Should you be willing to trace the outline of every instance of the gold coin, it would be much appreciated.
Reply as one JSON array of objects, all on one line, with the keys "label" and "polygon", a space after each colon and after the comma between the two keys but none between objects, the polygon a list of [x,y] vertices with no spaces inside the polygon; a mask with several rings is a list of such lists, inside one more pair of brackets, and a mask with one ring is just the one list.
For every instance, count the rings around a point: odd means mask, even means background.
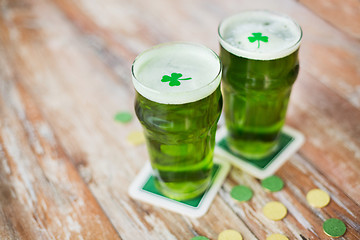
[{"label": "gold coin", "polygon": [[218,240],[241,240],[243,239],[241,234],[238,232],[234,230],[225,230],[221,232],[218,237]]},{"label": "gold coin", "polygon": [[279,234],[272,234],[265,239],[267,240],[289,240],[285,235]]},{"label": "gold coin", "polygon": [[306,198],[309,204],[314,207],[321,208],[327,206],[330,201],[330,197],[329,194],[324,191],[320,189],[311,189],[307,194]]},{"label": "gold coin", "polygon": [[287,212],[287,210],[285,206],[281,203],[276,201],[273,201],[266,204],[263,209],[263,214],[268,218],[272,220],[277,221],[282,219],[286,216]]},{"label": "gold coin", "polygon": [[127,137],[127,141],[133,145],[139,145],[144,143],[145,142],[145,138],[143,132],[141,131],[134,131],[130,133]]}]

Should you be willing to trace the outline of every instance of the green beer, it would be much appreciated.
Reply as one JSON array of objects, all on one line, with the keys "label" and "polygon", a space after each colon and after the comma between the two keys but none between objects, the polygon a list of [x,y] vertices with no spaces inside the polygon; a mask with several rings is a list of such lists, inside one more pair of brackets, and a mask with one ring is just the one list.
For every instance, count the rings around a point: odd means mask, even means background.
[{"label": "green beer", "polygon": [[295,82],[299,70],[298,51],[302,34],[301,27],[288,17],[265,11],[248,11],[230,17],[222,21],[219,26],[220,55],[223,65],[222,87],[224,98],[224,104],[225,120],[228,131],[227,141],[231,150],[249,159],[259,159],[270,154],[276,149],[280,132],[284,124],[287,107],[293,83]]},{"label": "green beer", "polygon": [[197,196],[206,190],[209,184],[213,163],[213,154],[217,124],[222,108],[222,98],[220,90],[221,68],[220,60],[214,52],[204,46],[187,43],[170,43],[159,45],[146,51],[137,57],[133,64],[133,81],[136,91],[135,109],[137,116],[143,127],[146,139],[149,154],[157,188],[165,195],[178,200],[190,199]]}]

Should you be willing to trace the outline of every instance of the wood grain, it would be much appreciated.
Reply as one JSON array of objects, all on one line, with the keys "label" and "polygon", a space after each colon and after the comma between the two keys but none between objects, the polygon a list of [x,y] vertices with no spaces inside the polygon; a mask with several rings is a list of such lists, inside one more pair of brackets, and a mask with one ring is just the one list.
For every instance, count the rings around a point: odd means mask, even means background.
[{"label": "wood grain", "polygon": [[[190,239],[196,235],[203,235],[215,240],[224,229],[234,229],[242,233],[245,239],[265,239],[267,235],[276,232],[285,234],[291,239],[327,239],[322,230],[323,221],[333,216],[344,221],[348,229],[343,239],[360,239],[360,127],[360,44],[356,36],[348,32],[357,26],[349,25],[341,30],[337,27],[344,23],[334,18],[334,22],[324,20],[334,15],[323,1],[316,2],[284,0],[274,2],[266,1],[205,0],[195,1],[185,0],[181,1],[69,0],[0,0],[0,7],[0,174],[0,239]],[[142,128],[136,119],[127,125],[114,122],[113,117],[117,111],[133,111],[134,92],[130,73],[131,63],[138,53],[158,43],[177,40],[199,42],[213,49],[218,49],[216,34],[218,22],[224,17],[243,9],[266,8],[291,15],[301,24],[304,34],[300,57],[301,71],[293,90],[286,123],[304,132],[307,143],[276,173],[285,180],[285,189],[277,193],[266,193],[258,180],[237,169],[233,169],[204,218],[192,219],[131,199],[127,193],[127,188],[148,158],[145,145],[133,146],[125,140],[128,134]],[[260,209],[271,200],[282,201],[288,209],[288,215],[283,221],[273,222],[264,217]],[[308,205],[305,198],[307,191],[318,186],[331,194],[331,203],[323,209],[314,209]],[[239,184],[250,186],[255,194],[251,201],[244,203],[235,202],[229,195],[231,188]],[[346,6],[353,6],[353,1],[343,1]]]},{"label": "wood grain", "polygon": [[[69,158],[63,151],[50,127],[41,115],[33,101],[22,85],[16,81],[16,72],[13,76],[1,75],[1,93],[0,104],[2,116],[0,136],[0,157],[1,161],[0,188],[0,223],[2,230],[0,234],[1,239],[13,238],[18,239],[78,239],[82,238],[113,239],[121,239],[87,187]],[[8,66],[0,65],[0,70],[9,70]]]},{"label": "wood grain", "polygon": [[357,0],[346,0],[341,2],[334,0],[320,0],[316,1],[306,0],[298,0],[319,16],[350,36],[360,39],[360,2]]}]

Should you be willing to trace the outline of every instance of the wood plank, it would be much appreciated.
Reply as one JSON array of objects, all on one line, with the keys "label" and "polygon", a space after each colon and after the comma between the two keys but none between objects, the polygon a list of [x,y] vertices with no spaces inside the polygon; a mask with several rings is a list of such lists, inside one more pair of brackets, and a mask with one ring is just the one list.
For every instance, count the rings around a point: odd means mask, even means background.
[{"label": "wood plank", "polygon": [[[336,186],[336,182],[328,179],[303,157],[297,154],[293,157],[277,173],[281,178],[285,180],[285,186],[282,191],[274,193],[265,192],[259,184],[259,181],[240,171],[232,171],[229,181],[226,182],[220,194],[225,201],[242,220],[247,223],[248,228],[257,233],[257,239],[265,239],[267,235],[276,232],[280,232],[292,239],[318,239],[325,239],[326,237],[322,229],[322,223],[327,219],[333,217],[343,220],[348,227],[348,232],[344,235],[344,239],[356,239],[359,235],[360,227],[359,223],[360,219],[359,213],[360,207],[357,202],[350,198],[345,194]],[[268,202],[273,200],[280,201],[288,208],[288,214],[284,220],[277,222],[271,221],[264,217],[261,211],[263,206]],[[307,203],[306,196],[307,192],[314,188],[320,188],[328,192],[332,198],[331,202],[327,207],[320,209],[313,208]],[[252,188],[254,192],[254,197],[250,202],[240,203],[233,201],[229,195],[231,188],[238,184],[246,185]]]},{"label": "wood plank", "polygon": [[[354,44],[346,49],[340,45],[344,44],[348,44],[348,42],[334,40],[327,44],[315,43],[309,44],[305,43],[301,50],[300,58],[301,60],[301,69],[310,73],[318,81],[319,81],[335,92],[336,95],[339,95],[351,104],[358,109],[360,109],[360,72],[357,70],[360,69],[360,49],[359,44]],[[332,56],[328,56],[330,52]]]},{"label": "wood plank", "polygon": [[[291,239],[323,239],[321,224],[328,217],[342,218],[349,228],[343,239],[353,239],[357,237],[359,217],[358,195],[359,163],[358,159],[359,143],[359,132],[355,128],[359,113],[357,104],[356,81],[358,61],[358,43],[332,27],[295,1],[262,2],[230,1],[190,1],[172,2],[160,0],[154,2],[142,1],[85,1],[57,0],[53,1],[11,1],[1,5],[6,10],[0,30],[10,32],[1,36],[0,54],[6,53],[5,72],[16,71],[16,89],[22,97],[19,101],[25,103],[27,112],[35,111],[30,119],[34,126],[40,120],[55,137],[57,151],[59,147],[66,162],[72,161],[123,239],[186,239],[198,234],[215,239],[221,231],[231,228],[240,231],[246,239],[264,239],[267,235],[276,231],[284,233]],[[134,92],[132,87],[130,73],[131,62],[139,52],[157,43],[173,40],[198,41],[215,49],[217,45],[216,33],[217,23],[222,18],[242,8],[267,7],[290,14],[300,21],[305,31],[302,58],[303,70],[295,87],[287,122],[304,132],[309,140],[298,154],[277,173],[287,182],[284,190],[276,194],[265,193],[257,179],[234,169],[212,205],[207,215],[199,219],[192,219],[132,200],[127,194],[127,187],[146,161],[147,155],[145,146],[132,146],[126,140],[126,136],[132,131],[141,129],[137,120],[125,125],[113,122],[113,115],[120,110],[133,111]],[[333,200],[329,206],[320,210],[311,209],[305,201],[305,194],[311,187],[322,187],[330,192]],[[262,206],[270,200],[280,200],[289,208],[289,214],[283,221],[273,222],[266,219],[261,212]],[[246,184],[255,191],[254,198],[249,202],[240,204],[230,199],[229,192],[236,184]],[[0,230],[4,229],[7,235],[17,237],[25,234],[41,236],[40,232],[27,225],[22,229],[4,224],[7,215],[0,213]],[[326,59],[327,53],[335,51],[337,57],[349,56],[353,61],[336,62]],[[46,177],[55,171],[45,160],[37,160],[41,171],[50,170]],[[88,225],[85,220],[76,215],[76,219],[81,227]],[[332,35],[333,39],[322,43],[316,39]],[[36,147],[32,147],[23,154],[30,157]],[[44,236],[48,236],[51,231],[42,227]],[[12,222],[16,223],[22,220],[13,215]],[[101,220],[101,224],[109,225],[107,218]],[[338,83],[338,78],[349,87],[344,87]],[[339,175],[339,169],[346,172],[346,176]],[[56,176],[62,176],[67,173],[59,171]],[[19,121],[17,115],[13,113],[13,120]],[[66,215],[61,217],[61,221],[67,222]],[[71,205],[76,213],[79,206]],[[48,222],[35,220],[34,224]],[[23,129],[21,121],[16,126]],[[58,195],[68,196],[66,192]],[[326,73],[326,67],[332,68]],[[8,111],[13,111],[11,104]],[[348,119],[344,124],[342,118]],[[347,73],[339,74],[340,70]]]},{"label": "wood plank", "polygon": [[[347,227],[347,231],[343,238],[348,239],[355,239],[359,237],[360,225],[359,226],[360,216],[358,213],[360,209],[359,202],[351,198],[343,192],[334,179],[329,179],[316,169],[309,160],[300,155],[296,155],[286,166],[288,168],[279,170],[279,176],[287,180],[288,188],[289,192],[285,191],[287,193],[278,198],[283,202],[291,205],[287,205],[289,210],[298,221],[300,223],[307,224],[301,220],[310,222],[310,231],[316,231],[320,240],[326,237],[321,226],[325,220],[331,218],[337,218],[343,220]],[[310,189],[319,188],[329,193],[331,200],[328,206],[320,209],[309,206],[306,200],[306,195]],[[285,199],[293,199],[288,196],[296,196],[297,202],[288,201]]]},{"label": "wood plank", "polygon": [[[1,164],[0,171],[0,239],[121,239],[76,170],[70,159],[64,152],[56,137],[48,124],[43,118],[32,98],[17,79],[22,63],[13,58],[8,48],[1,47],[0,70],[0,160]],[[0,45],[3,46],[10,41],[11,33],[7,32],[6,20],[2,19],[0,23]],[[9,65],[12,61],[15,65]],[[26,74],[25,68],[22,74]]]},{"label": "wood plank", "polygon": [[[357,40],[349,38],[337,29],[331,26],[302,5],[292,1],[264,2],[242,2],[236,3],[242,8],[234,8],[235,3],[216,1],[210,3],[198,1],[194,3],[188,2],[174,6],[167,2],[161,1],[157,4],[132,1],[131,3],[115,2],[106,3],[107,8],[103,10],[102,3],[89,1],[80,2],[67,0],[56,2],[69,19],[76,23],[81,32],[86,34],[93,33],[103,40],[96,42],[111,55],[105,61],[113,60],[110,65],[115,69],[118,65],[130,64],[118,61],[124,54],[118,49],[120,45],[113,39],[119,39],[133,52],[138,53],[157,43],[176,40],[199,42],[217,50],[217,25],[221,19],[233,13],[247,9],[266,8],[285,13],[296,19],[303,28],[304,34],[300,55],[301,67],[309,69],[320,81],[345,98],[360,110],[360,74],[358,70],[360,66],[360,48]],[[126,14],[117,14],[113,10],[109,16],[107,9],[127,9],[133,9]],[[129,25],[120,23],[127,22],[128,18],[133,19]],[[181,11],[170,11],[166,9],[181,9]],[[341,4],[348,9],[350,4]],[[144,20],[138,19],[139,14]],[[113,20],[103,20],[108,18],[113,18]],[[111,22],[118,22],[115,26]],[[206,9],[201,12],[197,9]],[[98,56],[103,57],[104,53]],[[331,57],[327,56],[331,52]],[[130,59],[134,59],[134,54]]]},{"label": "wood plank", "polygon": [[2,239],[81,239],[120,239],[117,233],[68,158],[64,153],[49,125],[45,122],[32,100],[21,85],[12,85],[9,79],[1,75],[1,95],[0,104],[3,115],[1,126],[0,140],[1,172],[0,219],[3,230],[1,234]]},{"label": "wood plank", "polygon": [[328,88],[322,84],[304,70],[292,94],[292,105],[289,109],[288,114],[288,123],[300,130],[304,133],[307,140],[301,152],[305,156],[329,179],[333,179],[339,187],[356,201],[359,202],[360,196],[359,174],[360,170],[360,131],[359,124],[360,114],[359,110],[346,101],[341,97],[335,94]]},{"label": "wood plank", "polygon": [[360,39],[360,2],[357,0],[345,0],[340,2],[335,0],[319,0],[315,1],[307,0],[298,0],[307,7],[317,15],[320,16],[327,21],[338,28],[339,30],[343,31],[350,36]]}]

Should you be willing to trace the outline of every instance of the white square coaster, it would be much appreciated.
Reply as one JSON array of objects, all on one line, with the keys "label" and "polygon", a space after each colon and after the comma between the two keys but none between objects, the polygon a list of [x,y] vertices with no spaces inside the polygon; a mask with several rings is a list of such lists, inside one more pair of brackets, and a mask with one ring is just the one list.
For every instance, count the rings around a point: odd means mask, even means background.
[{"label": "white square coaster", "polygon": [[128,190],[130,196],[135,199],[181,214],[196,218],[203,216],[207,211],[214,198],[226,177],[230,169],[230,163],[214,157],[214,164],[211,181],[211,184],[207,190],[201,195],[195,198],[189,200],[181,201],[174,200],[167,197],[160,193],[156,188],[154,184],[154,178],[152,175],[152,169],[149,161],[146,165],[140,172],[130,186]]},{"label": "white square coaster", "polygon": [[305,140],[304,135],[298,131],[294,129],[287,126],[284,126],[280,135],[280,141],[278,149],[271,155],[262,159],[256,160],[250,160],[240,156],[230,150],[228,146],[225,138],[227,134],[227,131],[225,127],[217,131],[216,140],[215,155],[219,156],[228,161],[235,166],[260,179],[262,179],[272,175],[287,161],[289,157],[297,151],[303,144]]}]

